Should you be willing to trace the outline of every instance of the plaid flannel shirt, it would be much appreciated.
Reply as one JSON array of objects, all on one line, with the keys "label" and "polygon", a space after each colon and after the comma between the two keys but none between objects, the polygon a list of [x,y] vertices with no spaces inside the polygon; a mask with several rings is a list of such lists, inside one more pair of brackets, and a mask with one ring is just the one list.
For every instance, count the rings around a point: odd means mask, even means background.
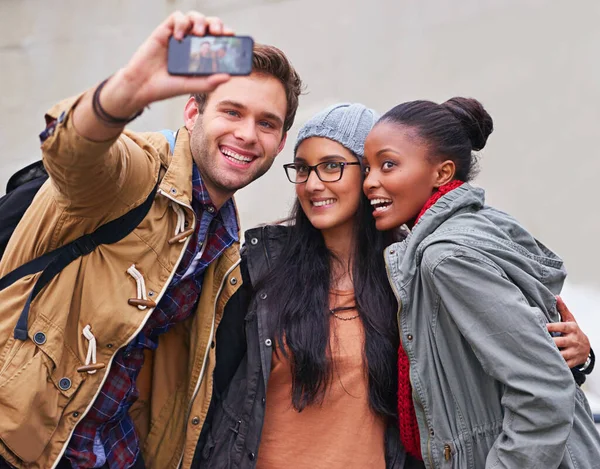
[{"label": "plaid flannel shirt", "polygon": [[100,467],[106,462],[110,469],[130,468],[134,463],[139,451],[139,444],[132,420],[128,411],[139,395],[135,382],[144,362],[143,349],[155,350],[158,345],[158,336],[168,331],[173,325],[186,319],[193,313],[201,292],[203,275],[208,265],[219,257],[225,249],[238,240],[238,226],[233,199],[228,200],[218,212],[213,204],[194,162],[193,167],[193,196],[192,205],[197,217],[196,228],[174,277],[160,301],[140,333],[128,345],[117,352],[107,378],[97,398],[89,412],[76,427],[65,454],[75,468],[87,468]]}]

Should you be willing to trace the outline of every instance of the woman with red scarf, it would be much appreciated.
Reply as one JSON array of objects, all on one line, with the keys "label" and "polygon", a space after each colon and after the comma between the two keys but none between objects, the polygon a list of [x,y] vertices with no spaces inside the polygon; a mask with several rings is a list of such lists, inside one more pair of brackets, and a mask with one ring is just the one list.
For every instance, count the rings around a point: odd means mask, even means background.
[{"label": "woman with red scarf", "polygon": [[508,215],[485,205],[484,191],[468,184],[476,170],[476,152],[482,149],[493,129],[492,118],[477,100],[455,97],[442,104],[419,100],[396,106],[380,119],[365,141],[365,193],[371,201],[378,230],[390,230],[406,225],[411,231],[405,240],[387,247],[385,254],[388,276],[400,304],[398,315],[401,343],[399,351],[399,416],[402,441],[408,453],[424,461],[425,468],[600,468],[600,442],[586,398],[574,379],[586,365],[585,357],[574,358],[564,351],[569,334],[553,338],[550,333],[559,329],[561,303],[557,299],[566,275],[562,261]]}]

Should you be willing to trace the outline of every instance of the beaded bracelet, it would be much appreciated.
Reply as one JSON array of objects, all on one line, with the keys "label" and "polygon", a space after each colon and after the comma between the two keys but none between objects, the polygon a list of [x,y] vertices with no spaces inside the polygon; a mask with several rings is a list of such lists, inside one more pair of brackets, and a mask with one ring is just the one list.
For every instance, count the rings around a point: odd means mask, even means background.
[{"label": "beaded bracelet", "polygon": [[103,109],[100,103],[100,93],[110,77],[100,83],[93,94],[92,106],[95,116],[107,126],[112,127],[122,127],[131,122],[142,114],[144,110],[143,108],[130,117],[124,118],[118,118],[111,115]]}]

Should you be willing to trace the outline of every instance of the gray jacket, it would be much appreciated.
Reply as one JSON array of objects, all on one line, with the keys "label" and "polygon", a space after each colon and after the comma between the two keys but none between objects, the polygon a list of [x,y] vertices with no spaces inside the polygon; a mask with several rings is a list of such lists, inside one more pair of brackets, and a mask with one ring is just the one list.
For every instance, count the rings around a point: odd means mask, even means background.
[{"label": "gray jacket", "polygon": [[509,215],[484,205],[484,191],[466,184],[444,196],[422,217],[406,240],[388,247],[385,254],[389,277],[401,305],[398,313],[402,344],[410,360],[410,374],[424,460],[427,468],[492,469],[600,468],[600,438],[594,426],[588,403],[546,329],[545,323],[559,320],[555,297],[560,291],[566,274],[561,260],[537,241]]}]

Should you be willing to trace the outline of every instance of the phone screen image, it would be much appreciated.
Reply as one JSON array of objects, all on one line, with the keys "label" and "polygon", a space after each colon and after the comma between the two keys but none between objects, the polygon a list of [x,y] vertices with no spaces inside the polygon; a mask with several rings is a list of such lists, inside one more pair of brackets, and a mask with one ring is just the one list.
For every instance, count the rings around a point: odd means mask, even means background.
[{"label": "phone screen image", "polygon": [[178,41],[171,37],[169,43],[168,72],[175,75],[208,75],[218,73],[225,73],[233,75],[249,75],[252,70],[252,53],[253,41],[251,37],[245,36],[186,36],[182,41]]}]

